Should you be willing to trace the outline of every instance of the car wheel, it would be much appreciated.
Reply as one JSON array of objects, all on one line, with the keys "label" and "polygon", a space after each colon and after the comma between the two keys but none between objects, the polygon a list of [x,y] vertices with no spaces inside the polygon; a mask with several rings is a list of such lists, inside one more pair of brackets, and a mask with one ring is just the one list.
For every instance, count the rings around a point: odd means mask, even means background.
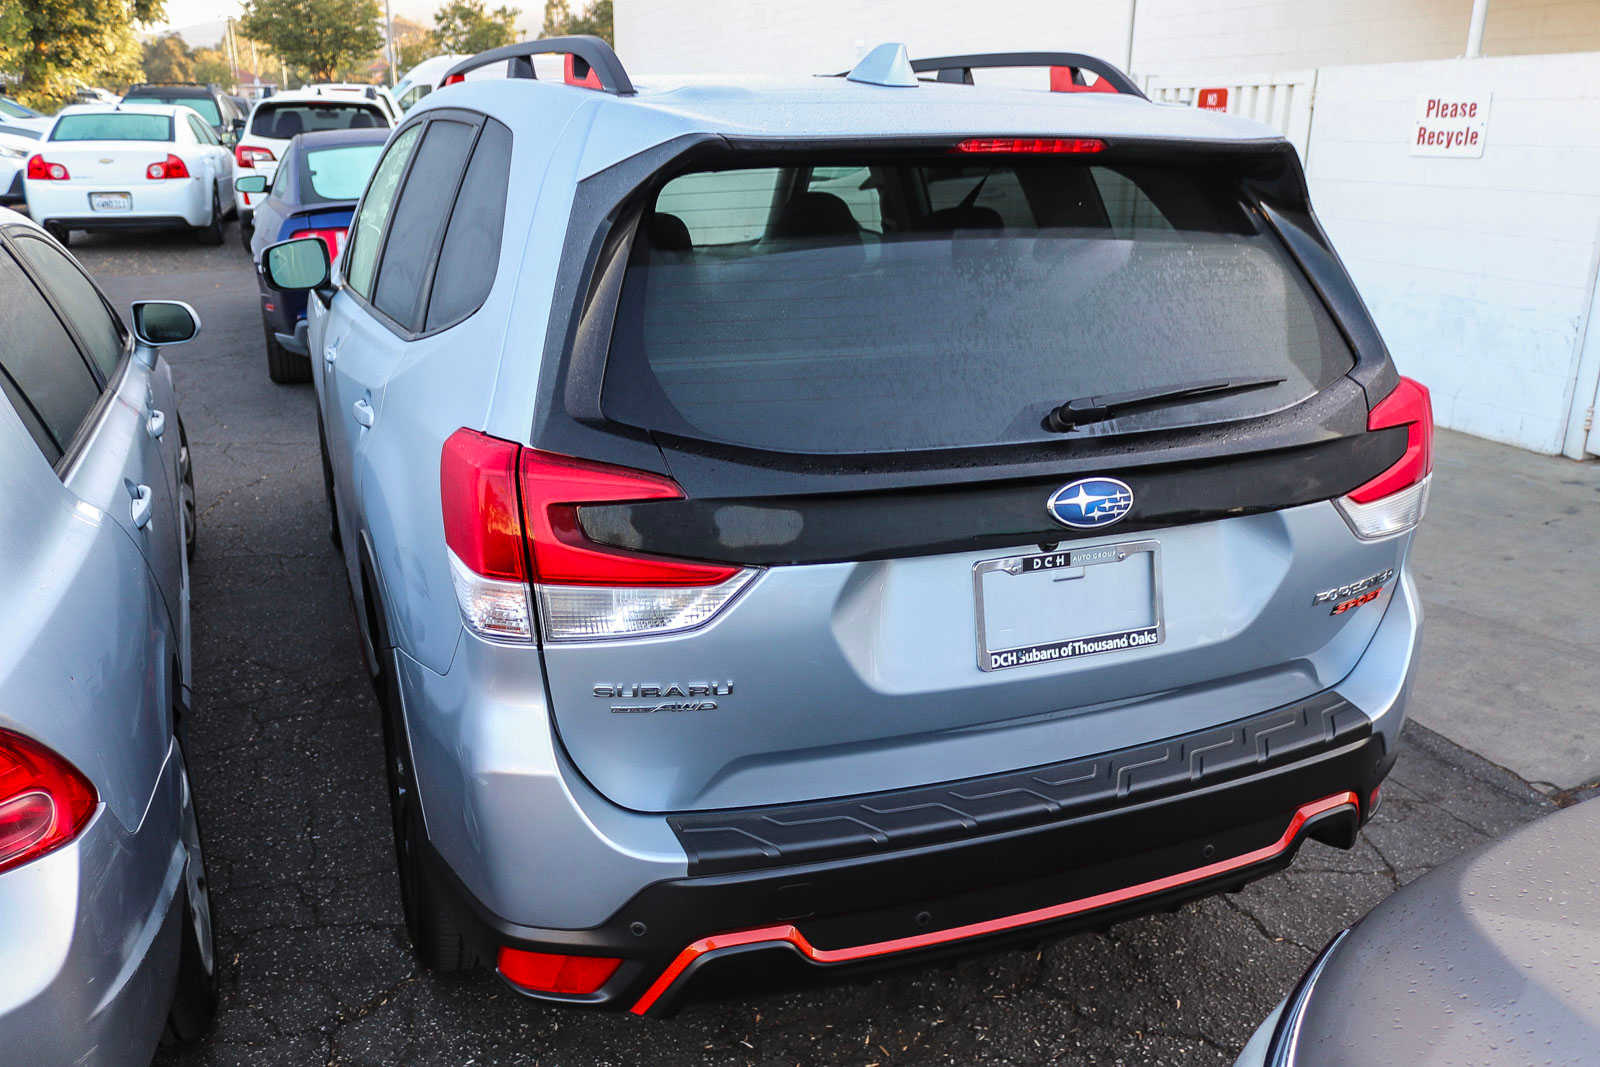
[{"label": "car wheel", "polygon": [[388,660],[377,678],[394,841],[404,919],[417,958],[426,969],[438,972],[460,971],[475,966],[477,962],[424,857],[427,836],[417,799],[408,739],[404,729],[393,659]]},{"label": "car wheel", "polygon": [[45,223],[44,228],[48,234],[54,238],[64,247],[70,246],[70,230],[55,223]]},{"label": "car wheel", "polygon": [[176,986],[163,1037],[163,1043],[174,1044],[196,1041],[209,1029],[217,1008],[219,993],[219,980],[209,885],[205,870],[200,830],[186,765],[180,760],[185,807],[179,832],[187,853],[184,875],[178,899],[182,921],[182,929]]},{"label": "car wheel", "polygon": [[223,244],[224,238],[224,222],[221,212],[220,201],[214,190],[212,199],[210,220],[207,225],[197,228],[195,232],[197,241],[202,244],[214,246]]},{"label": "car wheel", "polygon": [[329,515],[329,529],[330,539],[335,547],[342,551],[342,540],[334,494],[333,474],[325,436],[323,421],[319,412],[317,420],[320,453],[326,504]]},{"label": "car wheel", "polygon": [[286,350],[277,342],[270,324],[263,317],[263,329],[269,378],[273,383],[284,384],[304,383],[311,380],[311,365],[309,359]]},{"label": "car wheel", "polygon": [[254,227],[241,212],[239,215],[240,222],[239,229],[241,245],[245,249],[247,253],[251,252],[251,244],[253,237]]},{"label": "car wheel", "polygon": [[188,559],[193,560],[197,544],[197,511],[191,452],[183,421],[180,416],[178,420],[179,442],[179,468],[181,504],[184,527],[185,551]]}]

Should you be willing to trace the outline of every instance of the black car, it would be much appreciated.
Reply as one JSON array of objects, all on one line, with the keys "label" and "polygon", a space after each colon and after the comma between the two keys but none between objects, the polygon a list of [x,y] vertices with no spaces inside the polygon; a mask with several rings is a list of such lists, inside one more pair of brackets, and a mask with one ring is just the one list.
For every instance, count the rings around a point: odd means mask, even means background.
[{"label": "black car", "polygon": [[[343,246],[351,217],[391,130],[385,128],[350,128],[298,134],[291,141],[268,187],[264,176],[247,174],[236,179],[236,187],[245,192],[268,192],[255,210],[254,228],[249,245],[253,259],[259,264],[263,248],[292,238],[317,236],[327,245],[330,260],[336,260]],[[271,291],[258,274],[270,380],[282,383],[309,380],[309,361],[297,349],[296,326],[306,315],[306,294]]]},{"label": "black car", "polygon": [[185,83],[145,83],[132,86],[123,97],[124,101],[188,106],[198,112],[224,142],[231,146],[244,124],[246,112],[238,107],[232,97],[213,84]]}]

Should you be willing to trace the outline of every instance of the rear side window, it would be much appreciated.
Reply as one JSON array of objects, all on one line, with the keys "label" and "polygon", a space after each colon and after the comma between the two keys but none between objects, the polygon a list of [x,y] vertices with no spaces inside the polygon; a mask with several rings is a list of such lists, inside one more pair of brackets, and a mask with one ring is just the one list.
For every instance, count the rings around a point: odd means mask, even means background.
[{"label": "rear side window", "polygon": [[1355,361],[1335,324],[1276,236],[1257,227],[1237,179],[1227,169],[1002,156],[978,161],[942,155],[719,170],[673,177],[660,188],[633,244],[607,362],[601,407],[611,420],[686,436],[789,452],[874,452],[1060,440],[1041,425],[1049,410],[1070,399],[1244,376],[1282,376],[1282,385],[1124,417],[1078,433],[1113,433],[1211,422],[1265,413],[1304,399],[1352,369]]},{"label": "rear side window", "polygon": [[305,132],[359,128],[387,128],[391,123],[378,107],[363,104],[307,102],[276,105],[264,104],[257,109],[250,123],[250,134],[259,137],[286,140]]},{"label": "rear side window", "polygon": [[306,152],[305,164],[311,190],[316,198],[326,200],[353,200],[359,198],[384,148],[381,144],[336,147]]},{"label": "rear side window", "polygon": [[0,251],[0,289],[7,297],[0,301],[0,366],[54,443],[56,458],[64,452],[98,398],[99,388],[72,340],[44,299],[12,258]]},{"label": "rear side window", "polygon": [[395,208],[372,299],[373,305],[400,325],[410,327],[415,325],[422,286],[430,271],[432,258],[445,217],[452,205],[462,168],[463,159],[475,133],[474,127],[461,121],[430,121]]},{"label": "rear side window", "polygon": [[425,329],[430,331],[458,321],[479,308],[492,287],[499,258],[510,167],[511,135],[507,128],[491,119],[484,127],[470,161],[447,228],[427,312]]},{"label": "rear side window", "polygon": [[346,257],[346,281],[355,292],[369,298],[384,226],[392,206],[413,147],[423,128],[420,124],[401,131],[389,145],[376,169],[350,228],[350,247]]},{"label": "rear side window", "polygon": [[50,244],[32,237],[20,237],[15,242],[16,250],[36,272],[86,347],[89,356],[104,380],[110,380],[122,356],[126,336],[123,327],[108,308],[93,285],[69,258]]},{"label": "rear side window", "polygon": [[173,122],[170,116],[164,115],[121,112],[107,113],[74,114],[61,117],[51,132],[49,139],[53,141],[101,141],[114,140],[168,142],[173,141]]}]

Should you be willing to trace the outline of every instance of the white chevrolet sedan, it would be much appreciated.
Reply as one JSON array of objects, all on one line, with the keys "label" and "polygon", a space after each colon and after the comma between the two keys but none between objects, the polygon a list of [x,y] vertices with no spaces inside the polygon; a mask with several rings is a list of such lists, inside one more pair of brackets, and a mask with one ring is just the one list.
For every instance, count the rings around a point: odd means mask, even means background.
[{"label": "white chevrolet sedan", "polygon": [[189,107],[168,105],[98,104],[64,108],[26,162],[23,185],[29,214],[65,245],[72,231],[166,227],[191,229],[203,243],[220,244],[224,214],[232,210],[233,158],[206,122]]}]

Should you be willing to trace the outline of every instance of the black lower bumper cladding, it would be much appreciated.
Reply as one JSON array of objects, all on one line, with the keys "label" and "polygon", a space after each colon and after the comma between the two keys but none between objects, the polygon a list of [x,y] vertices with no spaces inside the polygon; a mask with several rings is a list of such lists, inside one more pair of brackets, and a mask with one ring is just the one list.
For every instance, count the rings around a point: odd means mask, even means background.
[{"label": "black lower bumper cladding", "polygon": [[1286,867],[1307,836],[1349,848],[1394,758],[1362,712],[1333,694],[1324,695],[1213,729],[1078,761],[924,788],[815,804],[675,816],[670,819],[692,859],[689,876],[648,885],[600,926],[582,930],[539,929],[508,923],[484,909],[441,862],[434,863],[481,959],[492,960],[501,946],[540,952],[620,957],[625,961],[602,989],[583,997],[531,996],[654,1014],[669,1010],[698,979],[721,970],[859,970],[1012,940],[1092,929],[1240,885]]}]

